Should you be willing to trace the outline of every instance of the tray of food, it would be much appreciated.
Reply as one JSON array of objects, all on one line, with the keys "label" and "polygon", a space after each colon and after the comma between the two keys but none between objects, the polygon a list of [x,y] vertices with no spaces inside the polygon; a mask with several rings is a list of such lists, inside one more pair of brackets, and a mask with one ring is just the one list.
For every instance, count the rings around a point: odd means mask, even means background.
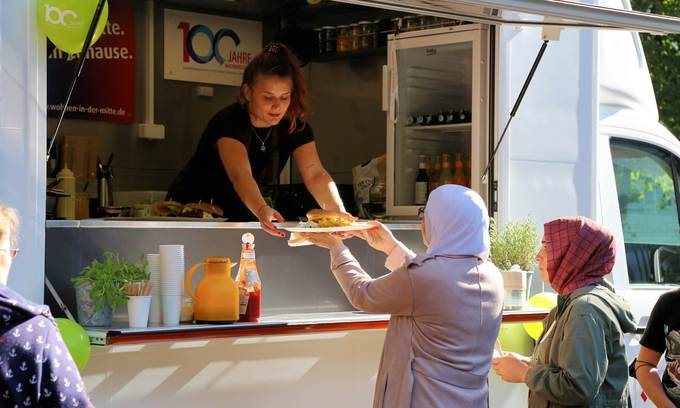
[{"label": "tray of food", "polygon": [[142,221],[224,221],[228,219],[223,217],[223,210],[218,206],[211,203],[203,202],[183,204],[172,200],[160,201],[154,205],[138,205],[125,211],[121,208],[104,208],[107,215],[104,220],[114,220],[127,221],[131,220]]}]

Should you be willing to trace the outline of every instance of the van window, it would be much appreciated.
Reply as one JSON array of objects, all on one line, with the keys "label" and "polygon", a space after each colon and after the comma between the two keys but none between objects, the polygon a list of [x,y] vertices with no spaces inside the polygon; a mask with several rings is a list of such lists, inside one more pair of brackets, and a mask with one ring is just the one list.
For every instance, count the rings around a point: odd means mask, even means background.
[{"label": "van window", "polygon": [[680,283],[680,230],[678,202],[678,162],[671,154],[650,145],[612,138],[611,147],[624,239],[629,277],[630,283]]}]

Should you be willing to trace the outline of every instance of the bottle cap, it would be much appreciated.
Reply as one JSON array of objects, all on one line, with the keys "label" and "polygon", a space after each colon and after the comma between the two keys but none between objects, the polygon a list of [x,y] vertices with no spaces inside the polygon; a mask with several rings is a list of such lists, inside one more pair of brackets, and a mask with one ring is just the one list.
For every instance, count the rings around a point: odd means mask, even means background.
[{"label": "bottle cap", "polygon": [[254,242],[254,235],[251,233],[244,233],[242,236],[242,243],[247,244],[253,244]]},{"label": "bottle cap", "polygon": [[74,178],[74,173],[69,169],[67,165],[63,165],[65,166],[59,171],[57,175],[57,179],[70,178]]}]

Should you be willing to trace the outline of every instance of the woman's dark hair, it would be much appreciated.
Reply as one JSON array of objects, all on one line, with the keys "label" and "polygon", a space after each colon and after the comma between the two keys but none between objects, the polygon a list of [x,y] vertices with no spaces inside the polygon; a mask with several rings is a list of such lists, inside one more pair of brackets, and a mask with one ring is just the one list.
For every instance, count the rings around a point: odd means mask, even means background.
[{"label": "woman's dark hair", "polygon": [[302,129],[305,125],[307,111],[306,100],[306,86],[300,69],[298,60],[288,47],[281,43],[274,42],[268,44],[264,49],[262,53],[258,54],[247,66],[244,71],[239,100],[242,105],[246,106],[246,101],[243,91],[243,85],[247,85],[252,89],[255,81],[259,75],[266,76],[274,76],[284,78],[291,78],[292,84],[291,101],[285,116],[290,121],[289,134],[298,129]]}]

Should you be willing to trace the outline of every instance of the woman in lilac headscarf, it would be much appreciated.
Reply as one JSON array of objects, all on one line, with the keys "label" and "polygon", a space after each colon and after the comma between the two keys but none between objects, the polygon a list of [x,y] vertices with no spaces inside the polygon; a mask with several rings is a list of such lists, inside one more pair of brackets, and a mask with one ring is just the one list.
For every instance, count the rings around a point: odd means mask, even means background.
[{"label": "woman in lilac headscarf", "polygon": [[386,227],[375,221],[375,228],[356,234],[372,246],[388,255],[385,266],[392,272],[376,279],[370,278],[338,237],[328,234],[304,234],[308,239],[317,245],[330,249],[332,271],[351,304],[360,310],[391,315],[376,385],[373,407],[487,407],[488,395],[487,376],[501,321],[503,283],[497,268],[488,259],[489,241],[487,210],[481,197],[472,190],[456,185],[445,185],[431,192],[422,221],[422,236],[428,251],[417,256],[394,237]]}]

